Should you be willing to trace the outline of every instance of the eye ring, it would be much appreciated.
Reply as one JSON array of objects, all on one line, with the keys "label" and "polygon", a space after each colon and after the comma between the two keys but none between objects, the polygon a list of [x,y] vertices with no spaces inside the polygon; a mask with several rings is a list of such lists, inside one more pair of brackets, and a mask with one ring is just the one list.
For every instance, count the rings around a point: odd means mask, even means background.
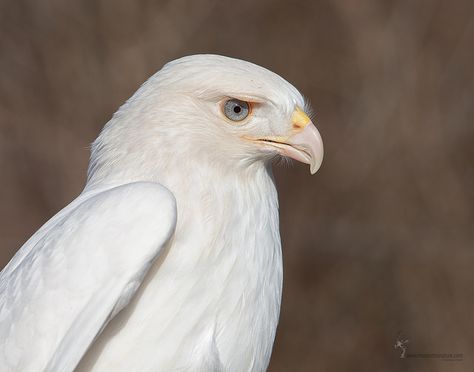
[{"label": "eye ring", "polygon": [[223,102],[222,107],[222,111],[225,116],[230,120],[235,122],[239,122],[245,119],[250,115],[251,111],[251,104],[248,102],[240,100],[235,98],[231,98]]}]

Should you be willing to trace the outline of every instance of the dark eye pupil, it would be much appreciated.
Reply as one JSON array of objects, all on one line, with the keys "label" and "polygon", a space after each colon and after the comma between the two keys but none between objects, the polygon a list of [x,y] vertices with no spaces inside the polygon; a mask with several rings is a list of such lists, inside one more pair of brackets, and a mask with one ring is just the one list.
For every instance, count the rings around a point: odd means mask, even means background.
[{"label": "dark eye pupil", "polygon": [[240,106],[235,106],[233,110],[236,114],[240,113],[242,109]]}]

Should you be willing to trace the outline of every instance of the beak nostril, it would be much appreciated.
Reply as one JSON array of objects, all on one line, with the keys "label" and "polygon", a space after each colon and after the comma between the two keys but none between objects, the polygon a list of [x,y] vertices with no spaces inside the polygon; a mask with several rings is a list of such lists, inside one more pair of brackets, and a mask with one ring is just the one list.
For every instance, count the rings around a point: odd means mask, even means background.
[{"label": "beak nostril", "polygon": [[293,125],[293,129],[297,130],[301,130],[305,128],[311,121],[310,119],[302,109],[298,107],[296,107],[296,108],[292,115],[291,120]]}]

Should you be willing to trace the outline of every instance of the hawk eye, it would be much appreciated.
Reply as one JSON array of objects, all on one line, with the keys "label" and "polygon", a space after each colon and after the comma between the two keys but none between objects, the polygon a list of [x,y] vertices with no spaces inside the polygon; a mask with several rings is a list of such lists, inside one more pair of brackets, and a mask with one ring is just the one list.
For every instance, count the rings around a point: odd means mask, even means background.
[{"label": "hawk eye", "polygon": [[224,113],[227,118],[233,121],[241,121],[249,115],[250,111],[250,106],[248,102],[243,101],[236,99],[229,99],[224,103],[223,108]]}]

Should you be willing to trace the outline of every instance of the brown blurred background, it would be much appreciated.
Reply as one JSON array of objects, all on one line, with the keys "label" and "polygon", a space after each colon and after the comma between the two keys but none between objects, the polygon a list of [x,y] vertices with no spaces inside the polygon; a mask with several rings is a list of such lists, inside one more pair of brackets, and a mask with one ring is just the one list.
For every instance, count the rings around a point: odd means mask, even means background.
[{"label": "brown blurred background", "polygon": [[[275,168],[281,203],[281,231],[284,248],[285,278],[282,313],[270,371],[474,371],[474,48],[474,2],[470,0],[382,1],[372,0],[242,1],[121,1],[0,0],[0,261],[2,268],[25,240],[42,224],[77,195],[83,188],[89,153],[87,148],[119,105],[133,93],[144,80],[168,61],[192,53],[216,53],[247,59],[275,71],[297,86],[314,105],[325,146],[325,158],[322,169],[312,178],[305,166]],[[400,351],[393,348],[399,331],[410,340],[407,353],[464,353],[463,362],[448,362],[437,359],[399,359]]]}]

